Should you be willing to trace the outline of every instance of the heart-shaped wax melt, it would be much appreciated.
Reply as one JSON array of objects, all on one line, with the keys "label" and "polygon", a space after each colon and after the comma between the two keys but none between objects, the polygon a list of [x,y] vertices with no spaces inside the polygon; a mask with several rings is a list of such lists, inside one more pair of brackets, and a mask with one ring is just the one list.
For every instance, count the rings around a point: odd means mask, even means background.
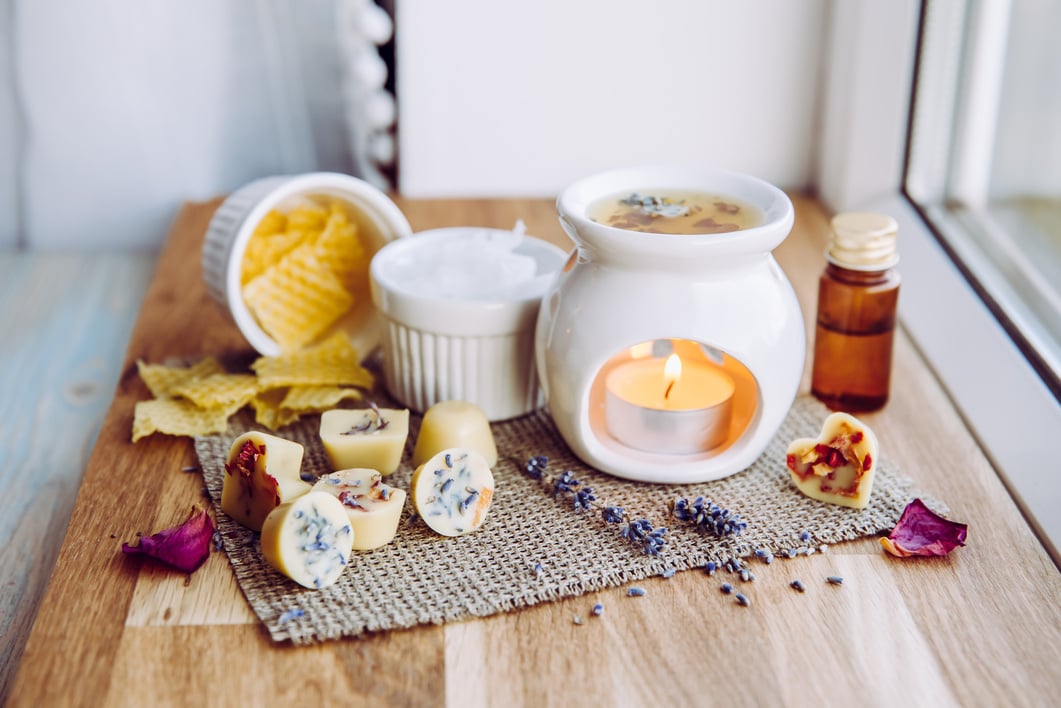
[{"label": "heart-shaped wax melt", "polygon": [[802,438],[792,441],[787,449],[786,460],[793,482],[803,494],[819,501],[860,509],[867,507],[871,494],[878,451],[877,439],[868,426],[847,413],[837,412],[829,415],[825,420],[819,438]]}]

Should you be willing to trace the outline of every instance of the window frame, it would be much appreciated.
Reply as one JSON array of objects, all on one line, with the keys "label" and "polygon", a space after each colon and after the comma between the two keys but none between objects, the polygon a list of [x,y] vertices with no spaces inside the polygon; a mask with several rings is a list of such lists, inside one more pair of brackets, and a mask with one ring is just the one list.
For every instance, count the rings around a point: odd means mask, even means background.
[{"label": "window frame", "polygon": [[[899,222],[902,283],[899,311],[900,323],[955,404],[958,411],[1055,563],[1061,568],[1061,513],[1061,475],[1057,475],[1052,442],[1061,430],[1061,406],[1048,385],[984,301],[905,190],[905,172],[912,98],[915,94],[924,6],[917,0],[900,0],[887,3],[834,3],[831,21],[823,112],[823,135],[818,168],[818,193],[824,205],[832,211],[859,209],[891,214]],[[888,47],[898,60],[880,61],[881,47]],[[961,323],[961,337],[952,336],[956,321]]]}]

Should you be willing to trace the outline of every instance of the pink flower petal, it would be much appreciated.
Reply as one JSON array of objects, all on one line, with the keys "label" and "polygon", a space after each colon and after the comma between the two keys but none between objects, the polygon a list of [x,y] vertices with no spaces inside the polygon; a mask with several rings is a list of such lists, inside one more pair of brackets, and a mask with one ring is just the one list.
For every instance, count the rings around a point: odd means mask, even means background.
[{"label": "pink flower petal", "polygon": [[133,546],[127,543],[122,543],[122,552],[129,554],[141,554],[153,557],[179,570],[190,573],[199,568],[208,558],[215,528],[214,522],[204,508],[197,511],[193,509],[191,516],[181,525],[163,530],[153,535],[140,538],[139,545]]},{"label": "pink flower petal", "polygon": [[940,516],[927,507],[920,499],[914,499],[906,508],[889,537],[881,539],[881,544],[887,552],[898,557],[921,556],[945,556],[957,546],[964,546],[967,534],[967,524],[948,520]]}]

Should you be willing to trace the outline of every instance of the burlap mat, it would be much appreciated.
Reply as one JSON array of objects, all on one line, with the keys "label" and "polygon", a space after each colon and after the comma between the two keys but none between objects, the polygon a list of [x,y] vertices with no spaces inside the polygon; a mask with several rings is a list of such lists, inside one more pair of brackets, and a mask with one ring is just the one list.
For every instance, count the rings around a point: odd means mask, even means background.
[{"label": "burlap mat", "polygon": [[[304,589],[273,570],[262,559],[257,536],[219,511],[224,459],[233,437],[255,426],[248,418],[236,417],[227,434],[196,438],[196,449],[223,540],[241,588],[274,640],[300,644],[372,632],[488,615],[615,586],[661,574],[703,567],[706,562],[745,558],[762,548],[778,557],[891,530],[911,496],[908,482],[901,479],[883,451],[869,508],[858,511],[809,500],[794,489],[784,464],[786,444],[795,437],[816,436],[828,411],[814,398],[800,397],[764,454],[748,469],[724,480],[694,485],[654,485],[620,480],[587,467],[569,451],[544,411],[492,426],[501,458],[494,470],[496,490],[486,523],[476,532],[456,539],[439,536],[414,517],[409,501],[395,540],[381,549],[354,553],[350,566],[337,583],[320,591]],[[547,455],[551,474],[571,470],[575,479],[593,489],[599,503],[624,507],[630,520],[646,518],[656,527],[668,527],[662,552],[651,556],[619,534],[624,524],[606,524],[598,510],[576,511],[570,494],[553,495],[552,488],[525,475],[524,466],[529,457]],[[674,498],[704,496],[741,517],[749,525],[741,535],[721,539],[669,514]],[[319,474],[331,471],[318,436],[319,417],[308,417],[278,434],[305,445],[303,471]],[[406,490],[413,470],[406,463],[385,481]],[[419,418],[415,415],[405,458],[409,459]]]}]

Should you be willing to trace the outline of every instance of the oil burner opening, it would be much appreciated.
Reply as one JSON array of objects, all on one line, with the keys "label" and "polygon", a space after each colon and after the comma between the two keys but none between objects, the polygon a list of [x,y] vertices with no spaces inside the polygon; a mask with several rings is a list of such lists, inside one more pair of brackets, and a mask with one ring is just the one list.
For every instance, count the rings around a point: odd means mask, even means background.
[{"label": "oil burner opening", "polygon": [[761,404],[759,387],[752,372],[736,358],[707,343],[681,338],[662,338],[635,343],[607,359],[593,379],[589,393],[589,428],[600,444],[618,454],[658,462],[707,460],[718,456],[735,444],[754,423]]}]

